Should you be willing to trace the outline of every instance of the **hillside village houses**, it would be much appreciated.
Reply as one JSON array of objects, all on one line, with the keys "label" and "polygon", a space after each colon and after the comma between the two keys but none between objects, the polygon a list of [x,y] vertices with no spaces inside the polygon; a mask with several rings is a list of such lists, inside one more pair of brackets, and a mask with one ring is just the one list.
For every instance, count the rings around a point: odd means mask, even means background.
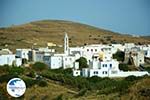
[{"label": "hillside village houses", "polygon": [[18,66],[22,65],[22,59],[17,57],[16,56],[16,55],[12,53],[9,49],[1,49],[0,52],[0,65],[7,65],[5,64],[10,65],[14,65]]},{"label": "hillside village houses", "polygon": [[[56,69],[61,68],[65,69],[68,68],[72,68],[73,72],[73,76],[79,76],[90,77],[94,76],[105,77],[126,77],[130,75],[140,76],[144,75],[149,74],[147,71],[127,71],[125,72],[119,69],[119,62],[115,59],[113,59],[113,54],[115,54],[118,50],[121,51],[125,52],[125,62],[126,62],[130,59],[132,59],[132,61],[136,67],[138,67],[142,64],[144,64],[144,57],[150,58],[150,45],[136,45],[133,43],[125,43],[124,45],[120,44],[102,45],[104,44],[95,44],[87,45],[79,47],[69,47],[69,39],[67,33],[65,33],[64,40],[64,53],[60,54],[56,53],[54,49],[49,49],[48,47],[44,48],[39,48],[33,49],[35,48],[27,49],[16,49],[16,56],[15,54],[0,54],[0,64],[2,65],[7,64],[11,65],[15,60],[17,66],[19,66],[23,63],[18,59],[25,59],[29,61],[37,62],[38,61],[46,63],[51,69]],[[75,61],[81,57],[85,57],[87,60],[88,68],[85,68],[79,69],[79,63]],[[4,55],[6,56],[7,55],[7,57],[3,57]],[[13,57],[10,56],[14,55],[13,56]]]}]

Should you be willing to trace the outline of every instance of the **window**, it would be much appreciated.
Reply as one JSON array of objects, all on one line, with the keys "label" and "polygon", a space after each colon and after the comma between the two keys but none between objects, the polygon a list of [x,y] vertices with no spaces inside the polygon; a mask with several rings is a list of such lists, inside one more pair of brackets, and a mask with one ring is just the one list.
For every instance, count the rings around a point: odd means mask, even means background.
[{"label": "window", "polygon": [[149,52],[145,51],[145,55],[149,54],[147,53]]},{"label": "window", "polygon": [[98,74],[98,71],[94,71],[94,74]]},{"label": "window", "polygon": [[89,49],[86,50],[89,51]]},{"label": "window", "polygon": [[75,73],[78,74],[78,72]]},{"label": "window", "polygon": [[95,49],[95,52],[97,52],[97,49]]},{"label": "window", "polygon": [[107,64],[105,64],[105,67],[107,67]]},{"label": "window", "polygon": [[112,64],[110,64],[110,68],[112,68]]},{"label": "window", "polygon": [[107,71],[103,71],[102,74],[107,74],[108,72]]},{"label": "window", "polygon": [[72,58],[70,58],[70,61],[72,61]]},{"label": "window", "polygon": [[103,67],[105,67],[105,64],[103,64]]},{"label": "window", "polygon": [[67,58],[65,58],[65,61],[67,61]]},{"label": "window", "polygon": [[104,74],[106,72],[103,71],[102,73]]},{"label": "window", "polygon": [[93,52],[93,49],[91,49],[91,52]]},{"label": "window", "polygon": [[49,56],[45,56],[43,57],[44,61],[49,61],[50,56],[49,58]]}]

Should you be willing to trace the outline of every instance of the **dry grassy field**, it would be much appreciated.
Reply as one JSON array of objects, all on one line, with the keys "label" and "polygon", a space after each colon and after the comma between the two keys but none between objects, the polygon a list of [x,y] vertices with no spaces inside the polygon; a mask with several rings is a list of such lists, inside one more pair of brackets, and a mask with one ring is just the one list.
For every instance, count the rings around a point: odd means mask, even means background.
[{"label": "dry grassy field", "polygon": [[34,43],[36,43],[38,47],[39,46],[46,46],[47,41],[48,42],[52,42],[59,45],[63,45],[63,41],[64,33],[67,32],[69,36],[69,41],[71,46],[82,45],[86,44],[103,43],[118,43],[133,42],[139,44],[146,44],[150,43],[150,40],[140,37],[133,37],[129,35],[125,35],[117,33],[102,29],[87,25],[69,21],[57,20],[45,20],[41,21],[38,21],[16,26],[12,26],[7,28],[0,28],[0,47],[2,48],[7,47],[12,49],[19,48],[31,48]]}]

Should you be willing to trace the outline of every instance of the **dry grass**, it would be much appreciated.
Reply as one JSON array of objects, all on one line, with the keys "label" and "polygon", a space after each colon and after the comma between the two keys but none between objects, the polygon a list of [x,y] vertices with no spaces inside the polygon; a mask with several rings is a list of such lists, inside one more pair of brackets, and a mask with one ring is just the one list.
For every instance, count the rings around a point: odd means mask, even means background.
[{"label": "dry grass", "polygon": [[128,94],[122,96],[121,99],[124,100],[150,100],[150,95],[149,97],[143,96],[141,96],[139,92],[141,89],[150,88],[150,77],[146,77],[148,78],[145,78],[139,81],[132,86],[130,87],[129,92]]},{"label": "dry grass", "polygon": [[47,87],[40,87],[36,85],[32,87],[27,89],[24,97],[25,97],[26,100],[29,100],[33,98],[36,100],[41,100],[45,98],[47,100],[51,100],[55,98],[60,95],[63,95],[64,98],[70,98],[74,95],[69,93],[70,92],[67,92],[71,90],[63,86],[57,84],[51,83],[49,82]]}]

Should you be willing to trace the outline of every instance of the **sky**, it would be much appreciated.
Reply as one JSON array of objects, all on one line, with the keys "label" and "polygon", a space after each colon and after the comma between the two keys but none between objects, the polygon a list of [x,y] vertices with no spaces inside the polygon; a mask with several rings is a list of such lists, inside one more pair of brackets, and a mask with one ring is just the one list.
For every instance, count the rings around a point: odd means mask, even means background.
[{"label": "sky", "polygon": [[71,21],[78,22],[94,26],[100,28],[107,29],[112,31],[121,33],[125,34],[146,35],[150,35],[150,0],[0,0],[0,27],[8,27],[8,26],[24,24],[32,21],[45,20],[66,20]]}]

